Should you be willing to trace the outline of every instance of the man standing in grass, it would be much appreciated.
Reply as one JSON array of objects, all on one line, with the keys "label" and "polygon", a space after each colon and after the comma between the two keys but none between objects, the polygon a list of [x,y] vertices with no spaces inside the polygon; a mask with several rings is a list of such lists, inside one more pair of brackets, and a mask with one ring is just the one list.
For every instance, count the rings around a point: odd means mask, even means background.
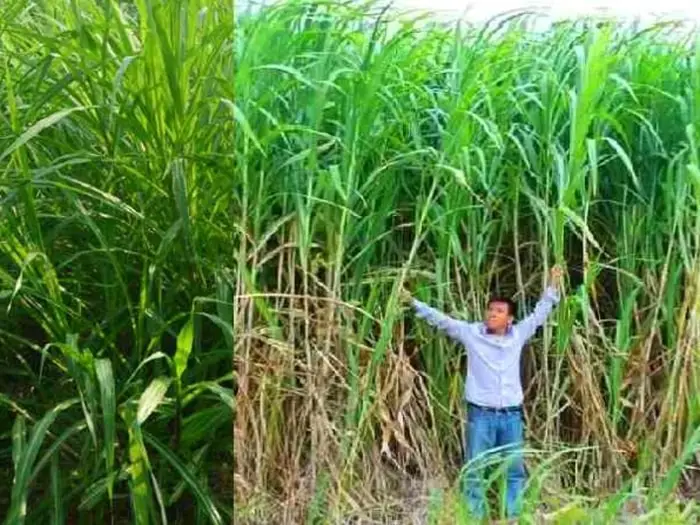
[{"label": "man standing in grass", "polygon": [[523,347],[545,321],[560,299],[559,289],[563,272],[558,265],[551,270],[548,284],[534,311],[519,322],[514,323],[515,304],[510,298],[494,297],[490,299],[485,320],[481,322],[466,322],[452,318],[415,299],[410,299],[418,317],[441,330],[466,349],[468,362],[465,389],[467,415],[465,453],[467,462],[465,492],[467,502],[473,515],[479,518],[485,518],[485,487],[483,465],[494,452],[503,454],[506,459],[506,514],[509,519],[518,517],[526,476],[522,452],[524,442],[523,395],[520,373],[520,360]]}]

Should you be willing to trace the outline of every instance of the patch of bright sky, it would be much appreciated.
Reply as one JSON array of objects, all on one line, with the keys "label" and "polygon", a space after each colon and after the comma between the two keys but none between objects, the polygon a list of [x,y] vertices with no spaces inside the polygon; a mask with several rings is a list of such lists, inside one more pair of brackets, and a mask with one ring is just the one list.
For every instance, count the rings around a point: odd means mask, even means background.
[{"label": "patch of bright sky", "polygon": [[463,18],[476,22],[483,21],[508,11],[534,9],[554,19],[583,17],[588,16],[611,16],[616,18],[646,22],[662,19],[673,19],[700,22],[700,0],[664,0],[660,1],[630,0],[551,0],[547,1],[519,0],[394,0],[395,7],[402,11],[406,10],[429,11],[446,18]]},{"label": "patch of bright sky", "polygon": [[[388,0],[395,10],[415,14],[422,12],[430,12],[440,19],[453,21],[460,18],[472,22],[479,23],[511,11],[533,10],[543,15],[542,22],[563,19],[568,19],[592,16],[614,17],[626,21],[636,21],[644,25],[663,19],[667,20],[684,21],[693,25],[700,24],[700,0],[538,0]],[[268,5],[285,0],[234,0],[238,12],[250,9],[254,11],[262,5]],[[377,5],[386,4],[380,0]]]}]

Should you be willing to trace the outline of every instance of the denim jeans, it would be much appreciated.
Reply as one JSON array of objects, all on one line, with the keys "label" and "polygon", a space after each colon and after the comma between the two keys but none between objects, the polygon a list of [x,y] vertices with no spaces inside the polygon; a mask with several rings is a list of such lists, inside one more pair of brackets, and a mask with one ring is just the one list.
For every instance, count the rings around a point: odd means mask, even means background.
[{"label": "denim jeans", "polygon": [[[526,479],[526,475],[522,452],[524,440],[524,424],[522,411],[495,411],[468,404],[468,411],[465,450],[466,455],[465,484],[465,496],[472,515],[478,518],[486,518],[486,467],[505,468],[506,484],[505,510],[507,518],[515,518],[520,514],[521,498]],[[498,458],[499,462],[493,462]]]}]

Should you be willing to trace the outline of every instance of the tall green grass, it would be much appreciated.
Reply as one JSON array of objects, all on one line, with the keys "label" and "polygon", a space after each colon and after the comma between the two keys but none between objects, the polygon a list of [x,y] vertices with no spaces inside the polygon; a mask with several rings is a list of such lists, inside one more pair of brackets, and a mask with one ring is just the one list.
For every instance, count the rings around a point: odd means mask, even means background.
[{"label": "tall green grass", "polygon": [[140,0],[126,3],[87,0],[41,1],[8,0],[0,5],[0,248],[1,442],[3,481],[0,485],[0,507],[7,523],[223,523],[231,517],[232,476],[231,429],[233,402],[231,362],[233,269],[230,215],[233,145],[233,32],[231,6],[226,2]]},{"label": "tall green grass", "polygon": [[[234,355],[237,377],[235,438],[237,515],[241,520],[300,523],[336,519],[385,506],[384,521],[405,511],[406,493],[411,481],[454,480],[460,465],[463,360],[459,350],[407,316],[396,306],[399,289],[407,285],[420,299],[468,318],[479,318],[490,290],[513,294],[523,308],[532,306],[552,263],[568,266],[568,297],[526,355],[528,439],[535,453],[529,469],[543,473],[532,484],[531,511],[547,502],[649,491],[645,497],[661,506],[695,475],[690,462],[697,447],[700,277],[700,162],[697,143],[700,126],[700,57],[694,33],[684,40],[667,24],[640,30],[605,21],[560,22],[544,32],[531,32],[523,18],[500,19],[476,28],[405,20],[371,4],[290,1],[239,19],[236,29],[234,210]],[[612,498],[613,513],[623,504]]]}]

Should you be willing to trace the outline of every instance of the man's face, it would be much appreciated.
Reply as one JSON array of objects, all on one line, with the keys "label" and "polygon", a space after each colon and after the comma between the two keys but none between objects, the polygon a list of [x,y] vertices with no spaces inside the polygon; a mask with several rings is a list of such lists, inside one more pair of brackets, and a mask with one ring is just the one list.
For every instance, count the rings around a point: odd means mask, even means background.
[{"label": "man's face", "polygon": [[505,332],[512,323],[513,317],[510,313],[508,304],[504,302],[492,301],[488,306],[486,318],[486,324],[489,330],[495,332]]}]

